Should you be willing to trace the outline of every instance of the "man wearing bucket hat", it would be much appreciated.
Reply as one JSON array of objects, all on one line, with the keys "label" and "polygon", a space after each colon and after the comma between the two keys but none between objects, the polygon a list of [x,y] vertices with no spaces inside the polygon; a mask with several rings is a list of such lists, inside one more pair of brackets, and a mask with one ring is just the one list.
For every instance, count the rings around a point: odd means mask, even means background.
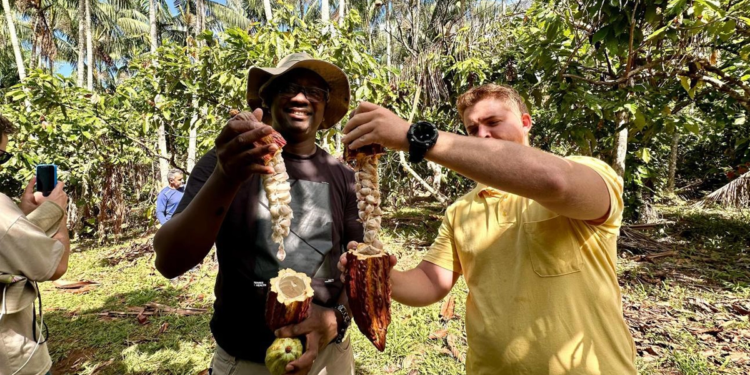
[{"label": "man wearing bucket hat", "polygon": [[[343,71],[331,63],[314,59],[303,53],[296,53],[283,58],[275,68],[251,68],[248,75],[247,100],[254,113],[243,112],[231,119],[217,137],[214,148],[201,158],[191,173],[184,196],[170,221],[157,232],[154,243],[157,255],[156,267],[167,279],[178,276],[201,262],[216,242],[219,270],[215,287],[216,301],[210,327],[218,345],[212,363],[212,374],[269,374],[264,365],[265,352],[276,336],[265,324],[264,311],[269,279],[275,277],[280,269],[289,268],[310,275],[315,295],[310,317],[298,325],[285,327],[275,333],[280,336],[305,336],[307,348],[302,357],[286,366],[287,374],[354,374],[354,362],[349,340],[344,334],[348,323],[345,318],[345,295],[336,265],[347,241],[362,239],[362,227],[358,224],[353,172],[315,144],[315,133],[336,124],[347,113],[349,101],[349,82]],[[268,200],[261,184],[261,175],[273,173],[272,168],[263,165],[261,157],[276,152],[278,145],[254,147],[253,142],[269,134],[272,128],[281,133],[287,142],[283,154],[291,187],[293,218],[290,234],[285,240],[287,258],[281,263],[275,256],[278,246],[272,241]],[[265,113],[268,117],[271,127],[262,123]]]}]

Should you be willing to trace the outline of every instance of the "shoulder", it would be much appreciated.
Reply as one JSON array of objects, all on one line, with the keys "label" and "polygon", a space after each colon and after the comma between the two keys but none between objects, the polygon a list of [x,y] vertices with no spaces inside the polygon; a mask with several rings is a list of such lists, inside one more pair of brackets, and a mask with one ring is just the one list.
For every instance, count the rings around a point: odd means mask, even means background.
[{"label": "shoulder", "polygon": [[601,174],[611,175],[616,176],[616,172],[614,170],[610,165],[599,159],[593,157],[583,156],[566,156],[565,159],[581,164],[593,169],[597,172]]}]

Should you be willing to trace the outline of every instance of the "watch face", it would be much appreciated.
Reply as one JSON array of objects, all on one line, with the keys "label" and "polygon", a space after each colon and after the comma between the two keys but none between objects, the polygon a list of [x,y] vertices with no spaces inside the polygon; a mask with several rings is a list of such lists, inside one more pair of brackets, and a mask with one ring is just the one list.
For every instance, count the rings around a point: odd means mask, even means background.
[{"label": "watch face", "polygon": [[425,122],[417,122],[414,136],[418,142],[423,143],[427,143],[433,140],[437,137],[437,132],[433,125]]}]

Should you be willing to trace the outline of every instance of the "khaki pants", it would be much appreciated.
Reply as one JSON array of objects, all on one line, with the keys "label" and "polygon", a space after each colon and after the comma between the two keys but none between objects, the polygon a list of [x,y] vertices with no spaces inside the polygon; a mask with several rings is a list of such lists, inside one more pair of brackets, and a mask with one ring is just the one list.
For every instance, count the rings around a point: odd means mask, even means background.
[{"label": "khaki pants", "polygon": [[[321,352],[320,352],[313,365],[309,375],[354,375],[354,356],[348,336],[345,341],[340,344],[330,344]],[[222,348],[217,345],[211,366],[212,370],[211,375],[271,375],[264,363],[257,363],[238,359],[225,352]]]}]

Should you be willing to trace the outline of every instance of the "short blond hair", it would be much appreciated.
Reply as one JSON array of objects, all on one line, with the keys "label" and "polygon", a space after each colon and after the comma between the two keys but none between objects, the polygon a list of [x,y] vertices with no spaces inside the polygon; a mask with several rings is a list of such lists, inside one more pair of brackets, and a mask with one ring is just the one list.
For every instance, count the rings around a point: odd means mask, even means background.
[{"label": "short blond hair", "polygon": [[517,91],[510,87],[497,84],[491,83],[475,87],[459,96],[457,103],[457,107],[459,114],[462,119],[465,110],[482,100],[493,98],[508,103],[515,104],[521,114],[530,114],[522,96]]}]

